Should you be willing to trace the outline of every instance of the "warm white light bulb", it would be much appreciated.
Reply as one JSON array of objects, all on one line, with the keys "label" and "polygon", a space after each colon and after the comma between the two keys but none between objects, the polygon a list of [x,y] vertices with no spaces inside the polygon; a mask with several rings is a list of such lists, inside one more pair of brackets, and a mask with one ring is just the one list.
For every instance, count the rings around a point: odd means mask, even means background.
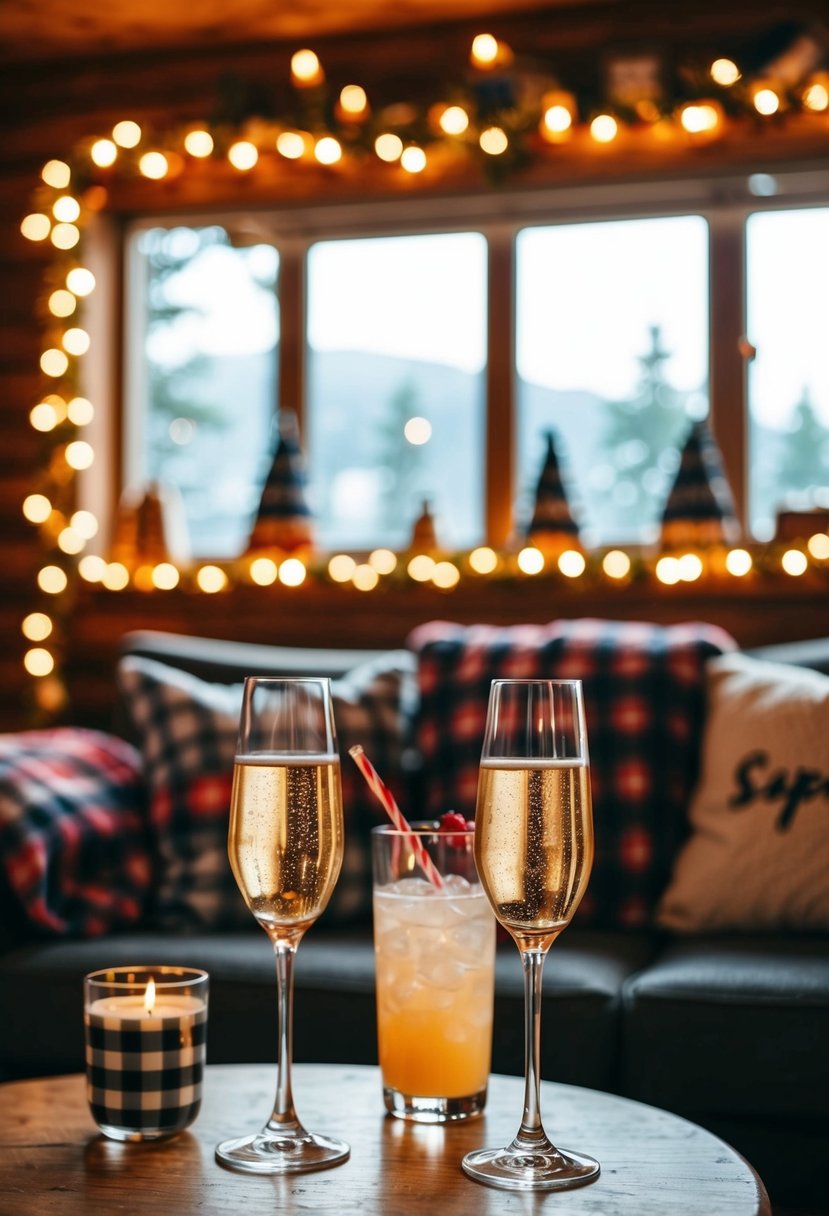
[{"label": "warm white light bulb", "polygon": [[304,563],[299,558],[288,558],[281,565],[279,569],[279,579],[285,586],[296,587],[302,584],[306,577],[307,571]]},{"label": "warm white light bulb", "polygon": [[558,559],[558,567],[561,573],[569,578],[576,578],[580,576],[586,568],[586,561],[583,555],[579,552],[575,550],[567,550],[562,552]]},{"label": "warm white light bulb", "polygon": [[291,59],[291,73],[296,83],[305,84],[315,83],[322,78],[321,64],[315,52],[309,49],[301,49],[294,53]]},{"label": "warm white light bulb", "polygon": [[357,116],[363,114],[367,108],[368,101],[365,90],[360,85],[347,85],[341,91],[339,99],[342,108],[348,115]]},{"label": "warm white light bulb", "polygon": [[259,157],[258,149],[251,141],[241,140],[233,144],[228,150],[227,156],[230,163],[239,171],[249,171],[257,164]]},{"label": "warm white light bulb", "polygon": [[47,215],[40,213],[30,213],[21,221],[20,230],[25,238],[32,241],[41,241],[48,238],[51,230],[51,221]]},{"label": "warm white light bulb", "polygon": [[543,555],[540,550],[533,546],[527,546],[520,551],[516,559],[519,569],[524,573],[530,575],[535,575],[541,573],[545,565],[545,560]]},{"label": "warm white light bulb", "polygon": [[571,128],[573,123],[572,115],[569,109],[563,105],[559,104],[555,104],[548,107],[545,111],[543,117],[544,126],[552,133],[557,134],[561,134]]},{"label": "warm white light bulb", "polygon": [[711,64],[710,71],[711,78],[718,84],[725,87],[729,87],[737,82],[741,76],[739,69],[733,61],[727,58],[718,58]]},{"label": "warm white light bulb", "polygon": [[62,250],[68,250],[77,245],[80,239],[80,232],[76,225],[69,223],[59,222],[53,227],[50,236],[50,240],[55,247]]},{"label": "warm white light bulb", "polygon": [[352,556],[345,554],[337,554],[332,556],[328,564],[328,571],[329,575],[333,581],[343,583],[350,581],[355,570],[357,564]]},{"label": "warm white light bulb", "polygon": [[496,569],[498,563],[498,559],[494,550],[487,546],[481,546],[472,551],[469,555],[468,560],[471,568],[475,573],[483,575],[491,573]]},{"label": "warm white light bulb", "polygon": [[277,150],[281,155],[287,159],[294,160],[300,159],[303,155],[305,150],[305,141],[300,133],[295,131],[283,131],[277,136],[276,145]]},{"label": "warm white light bulb", "polygon": [[219,592],[227,586],[227,577],[222,569],[214,565],[209,564],[199,568],[196,575],[196,583],[202,591],[209,594],[213,594]]},{"label": "warm white light bulb", "polygon": [[341,159],[342,153],[342,149],[340,143],[334,137],[326,136],[319,139],[314,146],[314,155],[317,161],[324,165],[332,165],[336,163]]},{"label": "warm white light bulb", "polygon": [[490,66],[497,60],[499,48],[497,38],[487,33],[476,35],[472,42],[470,56],[473,63],[479,66]]},{"label": "warm white light bulb", "polygon": [[624,552],[620,550],[610,550],[604,557],[602,561],[602,569],[607,576],[614,579],[622,579],[626,577],[630,571],[631,567],[631,562],[629,556]]},{"label": "warm white light bulb", "polygon": [[56,289],[50,296],[48,302],[48,309],[52,315],[61,318],[69,317],[75,310],[77,306],[77,302],[76,298],[72,292],[66,289]]},{"label": "warm white light bulb", "polygon": [[403,142],[396,134],[390,133],[383,133],[376,138],[374,146],[377,156],[382,160],[389,163],[399,160],[403,151]]},{"label": "warm white light bulb", "polygon": [[196,129],[185,134],[184,143],[185,150],[192,156],[198,159],[206,158],[212,153],[214,146],[214,141],[210,133],[202,129]]},{"label": "warm white light bulb", "polygon": [[380,575],[386,575],[392,573],[396,568],[398,559],[394,552],[385,548],[380,548],[375,550],[369,555],[368,562]]},{"label": "warm white light bulb", "polygon": [[613,141],[616,137],[618,133],[618,124],[616,120],[612,115],[606,114],[602,114],[593,119],[590,125],[590,134],[595,141],[601,143],[608,143]]},{"label": "warm white light bulb", "polygon": [[138,123],[130,120],[118,121],[114,127],[112,133],[112,137],[116,144],[124,148],[133,148],[137,146],[141,139],[142,131]]},{"label": "warm white light bulb", "polygon": [[764,116],[770,116],[776,113],[780,107],[780,97],[772,88],[761,88],[755,94],[753,100],[754,106],[758,113]]},{"label": "warm white light bulb", "polygon": [[434,585],[442,589],[447,590],[457,585],[460,579],[460,572],[454,564],[448,561],[440,561],[435,566],[432,575],[432,581]]},{"label": "warm white light bulb", "polygon": [[503,154],[508,147],[509,143],[508,137],[505,131],[501,127],[494,126],[485,129],[481,134],[479,138],[479,144],[482,150],[489,155],[497,156]]},{"label": "warm white light bulb", "polygon": [[808,567],[808,560],[806,556],[801,550],[791,549],[785,552],[781,559],[781,566],[786,573],[793,577],[798,577],[805,573]]},{"label": "warm white light bulb", "polygon": [[111,166],[117,158],[118,154],[118,150],[116,145],[111,139],[99,139],[93,143],[90,152],[91,158],[96,165],[103,168]]},{"label": "warm white light bulb", "polygon": [[729,551],[725,559],[725,565],[728,572],[732,575],[738,577],[742,577],[749,573],[753,564],[751,554],[746,550],[741,548],[737,548]]},{"label": "warm white light bulb", "polygon": [[64,189],[68,186],[71,179],[71,171],[69,165],[62,161],[54,159],[47,162],[44,166],[41,172],[42,180],[48,185],[58,189]]},{"label": "warm white light bulb", "polygon": [[164,178],[167,174],[169,170],[169,163],[166,156],[162,153],[157,151],[149,151],[142,156],[139,161],[139,170],[142,175],[152,180],[159,180]]},{"label": "warm white light bulb", "polygon": [[66,280],[66,286],[75,296],[84,297],[88,296],[94,290],[96,283],[94,274],[89,270],[83,267],[74,267],[67,273]]},{"label": "warm white light bulb", "polygon": [[81,209],[80,204],[77,199],[69,195],[63,195],[54,202],[52,209],[52,213],[56,220],[61,222],[72,223],[80,216]]},{"label": "warm white light bulb", "polygon": [[415,145],[411,145],[403,149],[400,158],[401,167],[408,173],[415,174],[422,172],[426,166],[426,155],[423,149]]},{"label": "warm white light bulb", "polygon": [[366,592],[370,591],[376,587],[379,581],[379,576],[376,570],[368,563],[361,563],[355,567],[351,580],[355,588],[358,590]]},{"label": "warm white light bulb", "polygon": [[469,128],[469,116],[466,110],[458,105],[450,105],[442,113],[439,120],[439,124],[444,133],[454,137],[462,134]]}]

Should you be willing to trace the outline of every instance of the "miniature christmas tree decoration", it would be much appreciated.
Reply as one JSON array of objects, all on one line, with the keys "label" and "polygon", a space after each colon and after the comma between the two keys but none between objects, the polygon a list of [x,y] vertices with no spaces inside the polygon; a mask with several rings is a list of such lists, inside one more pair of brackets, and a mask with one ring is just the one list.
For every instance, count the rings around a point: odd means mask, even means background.
[{"label": "miniature christmas tree decoration", "polygon": [[554,433],[549,430],[546,434],[547,449],[544,462],[537,484],[533,514],[527,530],[527,540],[545,553],[558,555],[567,548],[580,547],[578,526],[571,512],[564,487],[561,470],[556,450]]},{"label": "miniature christmas tree decoration", "polygon": [[189,546],[184,505],[179,492],[174,487],[156,482],[150,482],[138,489],[125,491],[118,503],[109,560],[120,562],[131,570],[140,565],[153,565],[169,561],[180,563],[189,558]]},{"label": "miniature christmas tree decoration", "polygon": [[693,425],[683,448],[676,477],[663,512],[661,537],[663,548],[730,544],[739,538],[740,530],[729,485],[725,475],[720,451],[707,422],[702,420]]},{"label": "miniature christmas tree decoration", "polygon": [[291,411],[281,410],[275,454],[263,488],[257,515],[248,544],[248,553],[266,550],[291,552],[312,546],[313,538],[311,514],[305,498],[305,474],[296,415]]},{"label": "miniature christmas tree decoration", "polygon": [[429,554],[440,550],[436,533],[435,520],[431,510],[431,503],[427,500],[423,500],[421,513],[414,522],[411,539],[408,548],[410,552],[421,554]]}]

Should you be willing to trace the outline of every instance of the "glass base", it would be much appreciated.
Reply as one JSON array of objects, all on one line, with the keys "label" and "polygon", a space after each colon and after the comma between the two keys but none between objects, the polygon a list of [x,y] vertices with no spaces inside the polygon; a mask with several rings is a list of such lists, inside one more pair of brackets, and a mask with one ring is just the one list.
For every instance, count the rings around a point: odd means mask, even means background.
[{"label": "glass base", "polygon": [[451,1098],[408,1095],[394,1088],[384,1086],[383,1094],[386,1110],[395,1117],[421,1123],[443,1123],[463,1120],[481,1115],[484,1109],[487,1093],[486,1087],[473,1095]]},{"label": "glass base", "polygon": [[350,1146],[339,1139],[308,1133],[303,1130],[298,1134],[276,1135],[266,1131],[222,1142],[215,1149],[216,1159],[222,1164],[238,1171],[263,1174],[289,1174],[315,1171],[333,1167],[346,1161],[350,1155]]},{"label": "glass base", "polygon": [[497,1149],[480,1149],[467,1154],[462,1161],[462,1168],[469,1177],[494,1187],[513,1190],[560,1190],[582,1186],[596,1179],[600,1172],[599,1163],[587,1155],[559,1150],[550,1145],[546,1150],[528,1152],[512,1147]]},{"label": "glass base", "polygon": [[154,1128],[138,1129],[99,1123],[97,1125],[101,1133],[109,1139],[123,1143],[136,1143],[170,1138],[177,1135],[184,1130],[190,1124],[185,1124],[172,1128]]}]

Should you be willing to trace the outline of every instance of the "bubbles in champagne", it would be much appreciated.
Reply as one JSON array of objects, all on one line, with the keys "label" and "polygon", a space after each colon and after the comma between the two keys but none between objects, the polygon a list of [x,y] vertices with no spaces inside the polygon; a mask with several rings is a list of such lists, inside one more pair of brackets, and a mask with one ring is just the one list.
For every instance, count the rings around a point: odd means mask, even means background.
[{"label": "bubbles in champagne", "polygon": [[277,756],[263,759],[237,761],[234,773],[229,836],[229,855],[235,878],[254,916],[266,927],[270,925],[312,923],[324,909],[338,877],[343,851],[342,812],[338,758],[316,757],[309,763],[286,762]]},{"label": "bubbles in champagne", "polygon": [[476,859],[482,880],[498,917],[508,928],[547,933],[568,924],[586,888],[593,858],[593,845],[589,771],[585,765],[549,762],[528,766],[499,767],[494,763],[481,766],[476,825]]}]

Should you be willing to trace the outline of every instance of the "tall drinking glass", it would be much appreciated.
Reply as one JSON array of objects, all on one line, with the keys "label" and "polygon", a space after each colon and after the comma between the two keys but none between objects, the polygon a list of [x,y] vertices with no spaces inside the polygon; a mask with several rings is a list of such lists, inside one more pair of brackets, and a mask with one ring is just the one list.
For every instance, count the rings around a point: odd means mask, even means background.
[{"label": "tall drinking glass", "polygon": [[470,1177],[493,1186],[516,1190],[553,1190],[583,1185],[599,1176],[600,1165],[588,1155],[556,1149],[543,1128],[540,1110],[540,1019],[543,964],[550,946],[569,923],[587,887],[593,859],[593,829],[588,754],[581,682],[576,680],[499,680],[492,683],[479,777],[474,848],[480,879],[498,920],[513,937],[522,957],[525,993],[525,1088],[523,1117],[516,1137],[507,1147],[475,1150],[464,1157],[462,1167]]},{"label": "tall drinking glass", "polygon": [[232,872],[253,916],[268,935],[275,950],[279,1024],[277,1091],[273,1112],[261,1132],[218,1144],[216,1159],[235,1169],[258,1173],[298,1173],[330,1167],[347,1160],[351,1148],[343,1141],[307,1132],[295,1113],[291,1082],[293,981],[293,957],[306,930],[317,920],[327,904],[338,877],[343,857],[343,826],[340,765],[337,749],[330,686],[328,679],[249,677],[245,682],[231,798],[228,850]]}]

